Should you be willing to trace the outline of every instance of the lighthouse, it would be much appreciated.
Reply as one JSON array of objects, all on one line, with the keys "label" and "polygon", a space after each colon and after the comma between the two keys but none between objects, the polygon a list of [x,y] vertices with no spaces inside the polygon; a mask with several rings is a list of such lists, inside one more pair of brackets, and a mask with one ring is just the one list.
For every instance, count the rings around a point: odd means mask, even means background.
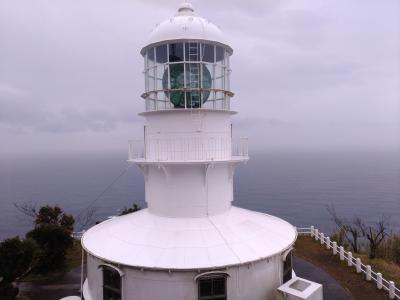
[{"label": "lighthouse", "polygon": [[234,95],[230,83],[231,66],[230,61],[233,50],[218,27],[212,23],[198,16],[189,2],[183,2],[175,15],[157,25],[151,33],[147,42],[140,52],[144,60],[144,91],[142,95],[145,110],[139,114],[144,118],[144,139],[130,142],[128,160],[139,167],[144,177],[147,208],[124,216],[113,218],[90,228],[82,237],[82,245],[87,255],[87,274],[83,287],[83,295],[86,300],[167,300],[234,300],[238,299],[253,300],[275,299],[277,288],[291,278],[291,251],[297,236],[296,229],[286,221],[270,215],[234,207],[233,180],[236,167],[249,159],[247,138],[236,138],[231,118],[235,113],[229,106]]}]

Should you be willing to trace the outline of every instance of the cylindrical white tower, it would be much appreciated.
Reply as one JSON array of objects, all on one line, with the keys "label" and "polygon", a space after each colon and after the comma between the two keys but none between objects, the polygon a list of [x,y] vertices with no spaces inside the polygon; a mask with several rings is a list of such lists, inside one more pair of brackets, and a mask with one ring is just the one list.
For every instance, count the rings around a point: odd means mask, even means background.
[{"label": "cylindrical white tower", "polygon": [[145,112],[140,113],[145,119],[144,140],[130,142],[129,161],[138,165],[143,172],[145,180],[145,195],[148,208],[139,212],[107,221],[93,227],[83,237],[82,244],[88,254],[88,275],[84,289],[85,299],[251,299],[274,299],[277,286],[290,277],[291,267],[289,252],[296,238],[296,230],[288,223],[272,216],[233,207],[233,177],[236,164],[248,160],[247,139],[234,139],[232,131],[230,101],[233,94],[230,89],[230,67],[229,60],[233,50],[224,40],[222,32],[213,24],[195,15],[191,3],[185,2],[179,8],[175,16],[159,24],[151,33],[149,42],[141,51],[145,61],[145,91],[142,96],[145,102]]},{"label": "cylindrical white tower", "polygon": [[233,51],[224,40],[221,32],[216,26],[202,18],[195,16],[191,4],[186,2],[181,5],[176,16],[159,24],[153,31],[147,44],[141,51],[145,61],[145,92],[142,96],[145,100],[146,112],[142,113],[145,118],[145,130],[144,141],[130,142],[130,160],[138,164],[144,172],[146,188],[146,201],[150,212],[159,216],[180,217],[201,217],[218,214],[228,210],[233,199],[232,179],[235,166],[238,162],[247,160],[247,139],[235,140],[232,146],[232,133],[230,99],[233,95],[229,87],[230,68],[228,60]]}]

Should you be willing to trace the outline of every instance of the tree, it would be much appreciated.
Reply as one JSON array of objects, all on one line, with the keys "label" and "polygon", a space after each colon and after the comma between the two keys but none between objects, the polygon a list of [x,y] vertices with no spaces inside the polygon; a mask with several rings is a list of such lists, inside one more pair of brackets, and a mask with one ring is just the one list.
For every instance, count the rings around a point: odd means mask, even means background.
[{"label": "tree", "polygon": [[358,253],[360,249],[359,248],[359,240],[362,235],[362,233],[358,225],[360,219],[356,218],[351,222],[344,218],[339,218],[333,205],[329,206],[327,206],[328,213],[330,214],[333,222],[338,226],[340,234],[341,232],[348,243],[349,243],[351,247],[353,252]]},{"label": "tree", "polygon": [[74,219],[72,215],[65,214],[60,207],[56,206],[55,207],[51,207],[47,205],[40,208],[40,209],[36,216],[35,223],[37,226],[48,225],[54,225],[59,226],[63,229],[70,234],[73,232]]},{"label": "tree", "polygon": [[35,240],[40,247],[41,251],[38,260],[37,271],[40,273],[46,273],[50,271],[59,269],[64,266],[66,252],[73,244],[73,239],[70,234],[61,227],[61,226],[53,224],[45,224],[36,227],[35,229],[27,233],[27,237]]},{"label": "tree", "polygon": [[388,235],[388,226],[389,228],[387,217],[386,219],[383,215],[380,220],[376,224],[367,225],[360,219],[357,220],[357,225],[361,231],[364,237],[368,240],[369,244],[369,258],[373,260],[376,256],[377,250],[383,241]]},{"label": "tree", "polygon": [[15,280],[20,278],[27,274],[35,266],[35,258],[37,251],[37,246],[34,241],[29,239],[21,240],[18,236],[10,239],[7,239],[0,243],[0,299],[8,300],[9,299],[15,299],[19,289],[12,284]]},{"label": "tree", "polygon": [[53,207],[45,206],[38,210],[32,210],[36,216],[34,221],[35,227],[33,230],[27,233],[27,237],[33,239],[39,246],[41,251],[37,267],[37,271],[40,273],[45,273],[55,269],[59,269],[64,266],[66,252],[73,244],[73,239],[71,235],[73,231],[74,219],[71,215],[66,214],[57,206]]}]

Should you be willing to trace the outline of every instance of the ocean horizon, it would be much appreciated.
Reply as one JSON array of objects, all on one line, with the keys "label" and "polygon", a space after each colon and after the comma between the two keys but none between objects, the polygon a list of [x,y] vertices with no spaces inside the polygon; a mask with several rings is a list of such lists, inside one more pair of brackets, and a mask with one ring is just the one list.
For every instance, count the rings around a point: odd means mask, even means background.
[{"label": "ocean horizon", "polygon": [[[367,151],[363,152],[351,151],[316,151],[312,152],[300,151],[266,151],[252,154],[248,163],[239,165],[236,171],[234,182],[234,200],[233,205],[281,217],[295,226],[306,227],[313,225],[325,232],[331,232],[335,227],[327,210],[327,205],[334,205],[339,216],[349,219],[359,217],[368,222],[374,222],[383,216],[389,219],[393,231],[400,232],[400,166],[399,153],[395,151]],[[66,212],[76,216],[85,210],[112,181],[127,168],[126,153],[119,152],[111,153],[17,154],[5,154],[0,156],[0,240],[17,235],[22,236],[33,227],[32,220],[18,211],[14,204],[58,205]],[[145,208],[143,176],[137,166],[133,165],[94,203],[96,220],[100,221],[135,203]]]}]

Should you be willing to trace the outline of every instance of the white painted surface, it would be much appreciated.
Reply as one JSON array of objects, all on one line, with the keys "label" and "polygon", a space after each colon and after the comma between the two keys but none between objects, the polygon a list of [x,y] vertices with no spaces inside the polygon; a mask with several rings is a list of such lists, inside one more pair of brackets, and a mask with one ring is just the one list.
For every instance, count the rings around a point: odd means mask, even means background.
[{"label": "white painted surface", "polygon": [[146,201],[150,212],[159,216],[174,217],[204,217],[208,215],[214,215],[225,212],[231,207],[231,203],[233,199],[233,182],[232,178],[234,169],[234,165],[222,164],[208,165],[190,164],[186,165],[176,164],[160,166],[154,165],[150,165],[143,167],[146,174],[145,189]]},{"label": "white painted surface", "polygon": [[[172,17],[156,25],[156,26],[152,31],[146,44],[147,46],[143,48],[141,52],[143,53],[146,48],[157,43],[166,41],[183,39],[188,40],[203,40],[216,42],[224,45],[231,53],[232,50],[228,45],[221,30],[215,25],[209,21],[194,14],[193,8],[182,10]],[[178,8],[181,9],[183,4]]]},{"label": "white painted surface", "polygon": [[145,155],[147,160],[175,160],[179,161],[190,160],[213,160],[230,159],[232,155],[231,140],[232,135],[231,128],[230,113],[223,111],[199,111],[190,110],[186,111],[178,110],[173,110],[163,113],[145,114]]},{"label": "white painted surface", "polygon": [[296,238],[297,233],[295,228],[284,220],[272,216],[235,207],[231,207],[227,212],[213,216],[194,218],[170,218],[157,216],[150,213],[147,209],[131,214],[106,221],[91,228],[83,236],[82,243],[85,250],[95,256],[111,262],[132,266],[163,269],[206,269],[247,263],[269,257],[282,252],[292,246]]},{"label": "white painted surface", "polygon": [[279,294],[278,299],[293,300],[323,300],[323,288],[321,284],[304,279],[299,277],[295,277],[285,283],[278,288]]},{"label": "white painted surface", "polygon": [[[198,300],[198,287],[195,278],[201,275],[204,272],[190,271],[174,271],[170,272],[159,270],[143,270],[132,268],[125,266],[119,266],[125,274],[122,278],[122,300],[163,300],[167,299],[182,300]],[[282,282],[282,261],[280,253],[267,260],[263,260],[249,264],[238,266],[234,266],[223,270],[223,272],[229,274],[227,278],[227,298],[233,300],[258,300],[275,299],[276,289]],[[97,280],[97,278],[101,278],[101,268],[98,267],[104,262],[89,255],[88,256],[88,269],[97,271],[96,273],[88,272],[89,281],[90,283],[88,287],[93,295],[94,299],[102,299],[102,282]],[[90,276],[94,276],[96,280],[90,280]]]},{"label": "white painted surface", "polygon": [[231,206],[233,199],[233,181],[234,171],[237,163],[248,159],[247,147],[245,152],[235,151],[235,153],[242,153],[243,157],[232,157],[232,134],[230,117],[232,113],[224,111],[210,111],[179,110],[160,113],[145,113],[146,120],[143,159],[131,160],[139,165],[144,174],[145,180],[145,190],[146,200],[150,212],[159,216],[174,217],[203,217],[226,212]]}]

